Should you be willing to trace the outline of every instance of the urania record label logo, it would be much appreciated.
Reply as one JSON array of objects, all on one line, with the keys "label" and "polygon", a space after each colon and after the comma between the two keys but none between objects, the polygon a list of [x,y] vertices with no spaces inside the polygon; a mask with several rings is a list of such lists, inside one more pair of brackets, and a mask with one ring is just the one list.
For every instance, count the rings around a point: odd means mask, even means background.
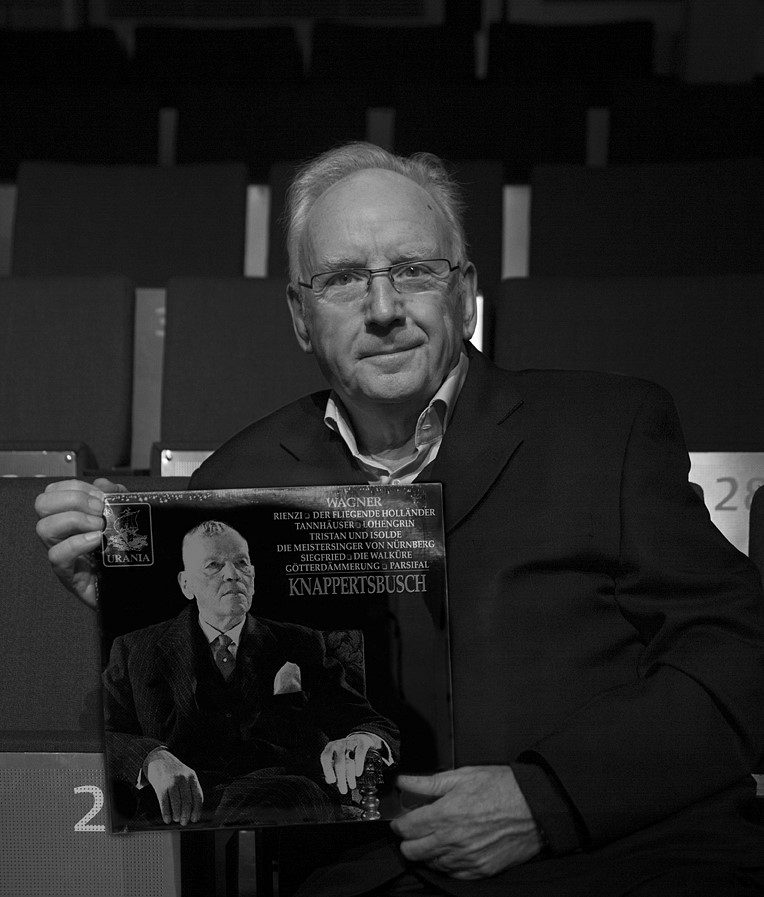
[{"label": "urania record label logo", "polygon": [[125,504],[111,504],[107,501],[105,509],[106,526],[102,536],[102,545],[103,565],[109,567],[140,566],[151,566],[154,560],[151,513],[151,508],[148,503],[140,502]]}]

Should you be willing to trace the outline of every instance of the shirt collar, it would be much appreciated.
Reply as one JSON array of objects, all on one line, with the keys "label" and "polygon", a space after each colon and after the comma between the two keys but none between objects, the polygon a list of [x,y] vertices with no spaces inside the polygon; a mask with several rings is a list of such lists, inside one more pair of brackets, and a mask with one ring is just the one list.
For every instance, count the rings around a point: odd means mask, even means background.
[{"label": "shirt collar", "polygon": [[[414,437],[414,452],[420,454],[423,466],[433,460],[446,429],[466,377],[469,365],[468,355],[462,351],[457,362],[417,420]],[[379,468],[379,462],[360,452],[350,418],[339,396],[333,389],[328,399],[324,417],[325,424],[342,438],[353,456],[366,468],[375,467]]]},{"label": "shirt collar", "polygon": [[[199,616],[199,624],[207,639],[210,644],[220,635],[222,631],[216,628],[204,620]],[[242,621],[231,629],[227,630],[225,633],[232,641],[234,647],[238,647],[246,618],[246,616]]]}]

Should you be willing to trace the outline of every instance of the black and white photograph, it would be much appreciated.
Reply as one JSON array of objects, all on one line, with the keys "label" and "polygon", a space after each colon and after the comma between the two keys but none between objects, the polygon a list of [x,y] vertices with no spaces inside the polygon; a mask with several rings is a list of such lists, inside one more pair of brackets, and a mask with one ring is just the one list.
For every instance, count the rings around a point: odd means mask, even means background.
[{"label": "black and white photograph", "polygon": [[[118,495],[107,503],[99,597],[104,649],[103,699],[106,758],[112,826],[116,832],[174,827],[221,828],[380,820],[401,811],[391,781],[400,769],[435,771],[449,755],[424,757],[425,731],[433,746],[448,744],[448,661],[442,517],[439,487],[351,487]],[[416,656],[420,675],[440,701],[440,717],[427,719],[401,700],[403,656],[409,667]]]},{"label": "black and white photograph", "polygon": [[0,891],[19,897],[763,897],[764,874],[764,0],[0,0],[0,824]]}]

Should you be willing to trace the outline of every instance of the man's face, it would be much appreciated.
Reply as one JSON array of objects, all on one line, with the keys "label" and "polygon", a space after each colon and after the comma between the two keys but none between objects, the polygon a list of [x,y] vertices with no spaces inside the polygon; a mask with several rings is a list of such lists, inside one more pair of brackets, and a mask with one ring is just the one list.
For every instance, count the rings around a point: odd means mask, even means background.
[{"label": "man's face", "polygon": [[[352,412],[354,407],[368,411],[390,403],[418,413],[427,404],[459,357],[462,341],[471,337],[475,324],[475,270],[470,264],[461,266],[437,290],[414,294],[397,294],[386,275],[373,277],[367,296],[354,302],[336,304],[303,288],[290,288],[290,302],[296,333],[303,349],[314,352],[325,376]],[[391,171],[373,169],[355,173],[336,183],[319,198],[308,215],[303,247],[303,278],[324,271],[355,266],[375,269],[410,260],[446,258],[454,264],[464,260],[452,258],[451,240],[443,217],[428,192],[407,178]]]},{"label": "man's face", "polygon": [[197,533],[187,540],[183,550],[184,568],[179,575],[179,583],[186,598],[197,601],[200,617],[222,632],[240,622],[251,606],[254,592],[254,568],[250,561],[247,542],[234,529],[226,529],[219,533],[207,535]]}]

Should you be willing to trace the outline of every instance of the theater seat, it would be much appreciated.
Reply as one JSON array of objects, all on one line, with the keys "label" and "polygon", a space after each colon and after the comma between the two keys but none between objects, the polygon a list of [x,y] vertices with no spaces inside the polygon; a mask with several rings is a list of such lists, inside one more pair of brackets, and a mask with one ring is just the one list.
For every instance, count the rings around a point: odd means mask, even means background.
[{"label": "theater seat", "polygon": [[0,146],[0,179],[15,182],[20,165],[27,160],[46,160],[64,163],[93,164],[152,164],[157,161],[159,134],[159,97],[151,88],[134,85],[113,85],[100,82],[84,84],[79,83],[27,84],[9,83],[0,78],[0,130],[3,136]]},{"label": "theater seat", "polygon": [[653,74],[655,27],[648,19],[631,21],[549,25],[519,22],[496,22],[489,25],[487,75],[490,81],[498,83],[529,81],[577,80],[596,86],[626,78],[648,80]]},{"label": "theater seat", "polygon": [[530,276],[690,275],[764,273],[764,253],[760,252],[764,235],[764,159],[751,158],[678,164],[613,165],[602,168],[568,165],[537,166],[531,175]]},{"label": "theater seat", "polygon": [[194,165],[166,168],[148,165],[71,165],[28,161],[20,166],[11,265],[13,275],[39,275],[122,274],[131,278],[137,287],[161,287],[174,275],[237,276],[243,271],[247,173],[242,164]]},{"label": "theater seat", "polygon": [[[418,95],[420,89],[428,84],[471,83],[475,74],[475,56],[473,35],[469,28],[438,26],[367,25],[334,21],[317,21],[313,27],[309,77],[310,81],[344,91],[349,83],[360,86],[370,106],[392,106],[401,96]],[[445,119],[450,117],[447,107],[440,110]]]},{"label": "theater seat", "polygon": [[430,84],[401,97],[395,108],[394,150],[403,154],[427,151],[451,161],[494,159],[502,162],[505,184],[529,183],[533,165],[560,163],[584,163],[586,156],[586,93],[576,81],[557,80],[526,84],[495,85],[488,83],[461,85]]},{"label": "theater seat", "polygon": [[658,79],[654,81],[631,81],[611,86],[612,99],[609,103],[610,115],[609,159],[611,163],[687,162],[761,156],[764,151],[764,129],[761,87],[754,83],[688,83],[672,79]]},{"label": "theater seat", "polygon": [[764,418],[755,412],[764,391],[764,364],[760,340],[764,331],[764,275],[695,277],[529,277],[502,281],[499,297],[490,310],[491,355],[500,366],[516,369],[539,368],[606,370],[647,378],[667,387],[676,401],[690,451],[762,451],[764,447]]},{"label": "theater seat", "polygon": [[[179,872],[180,840],[177,833],[151,832],[137,838],[115,838],[107,834],[100,698],[100,666],[97,615],[66,592],[49,568],[44,548],[35,535],[34,500],[50,481],[33,478],[0,478],[0,567],[3,572],[0,589],[3,625],[0,635],[0,781],[0,835],[3,845],[2,892],[10,895],[55,894],[59,897],[131,897],[136,894],[176,897],[181,893]],[[152,488],[151,480],[125,480],[131,488]],[[185,481],[172,481],[178,489]]]},{"label": "theater seat", "polygon": [[162,386],[161,447],[211,450],[247,424],[298,397],[326,386],[314,359],[301,351],[297,345],[286,304],[286,278],[173,278],[167,286],[166,329]]},{"label": "theater seat", "polygon": [[750,507],[749,548],[749,556],[759,569],[764,584],[764,488],[760,488],[754,493]]},{"label": "theater seat", "polygon": [[[750,506],[749,541],[749,556],[758,568],[764,584],[764,487],[757,490],[753,495]],[[756,818],[760,823],[764,825],[764,755],[755,771],[757,782],[757,795]]]},{"label": "theater seat", "polygon": [[0,449],[11,451],[37,450],[38,454],[22,461],[18,454],[11,464],[7,456],[2,470],[5,474],[24,473],[28,475],[52,473],[53,454],[46,458],[38,452],[71,452],[84,444],[81,457],[70,467],[57,472],[82,473],[83,467],[114,467],[129,464],[133,354],[134,287],[130,281],[122,277],[31,277],[0,279],[0,318],[3,322],[0,338]]},{"label": "theater seat", "polygon": [[159,90],[164,103],[173,107],[188,84],[246,86],[254,90],[268,83],[301,82],[303,65],[294,29],[287,25],[256,27],[191,27],[160,25],[138,25],[134,30],[134,50],[132,65],[134,76],[140,82],[149,84]]},{"label": "theater seat", "polygon": [[270,166],[274,161],[309,158],[320,149],[350,140],[364,140],[366,133],[366,107],[369,100],[355,84],[344,84],[341,91],[330,86],[263,83],[255,89],[239,85],[210,85],[188,84],[178,98],[177,159],[179,163],[217,163],[232,160],[246,163],[251,183],[266,183]]}]

